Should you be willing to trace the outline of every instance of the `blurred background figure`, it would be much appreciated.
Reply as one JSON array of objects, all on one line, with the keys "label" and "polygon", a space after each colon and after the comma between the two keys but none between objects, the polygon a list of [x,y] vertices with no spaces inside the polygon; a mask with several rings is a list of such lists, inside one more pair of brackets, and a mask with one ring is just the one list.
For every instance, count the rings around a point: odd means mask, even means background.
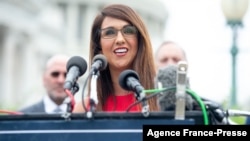
[{"label": "blurred background figure", "polygon": [[19,111],[26,113],[38,113],[36,112],[43,113],[53,113],[66,112],[67,106],[67,104],[63,103],[64,99],[68,96],[67,95],[64,91],[64,88],[63,88],[66,75],[67,72],[66,67],[69,57],[65,55],[59,54],[51,57],[47,62],[45,66],[44,71],[42,78],[44,87],[47,93],[48,94],[44,95],[43,99],[36,103],[32,105],[21,110]]},{"label": "blurred background figure", "polygon": [[180,61],[187,61],[186,54],[182,47],[176,43],[172,41],[164,41],[157,49],[155,53],[155,57],[156,69],[158,70],[163,67],[166,67],[168,65],[176,64]]}]

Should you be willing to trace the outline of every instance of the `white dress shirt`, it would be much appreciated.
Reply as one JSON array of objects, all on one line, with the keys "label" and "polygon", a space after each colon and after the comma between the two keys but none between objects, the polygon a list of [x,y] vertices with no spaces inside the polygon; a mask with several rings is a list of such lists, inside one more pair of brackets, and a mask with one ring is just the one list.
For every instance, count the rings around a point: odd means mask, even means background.
[{"label": "white dress shirt", "polygon": [[60,105],[58,105],[52,101],[48,95],[46,95],[46,97],[45,95],[43,99],[45,107],[45,112],[49,114],[51,114],[55,113],[54,110],[58,108],[61,108],[59,109],[63,112],[66,112],[67,106],[68,105],[64,103]]}]

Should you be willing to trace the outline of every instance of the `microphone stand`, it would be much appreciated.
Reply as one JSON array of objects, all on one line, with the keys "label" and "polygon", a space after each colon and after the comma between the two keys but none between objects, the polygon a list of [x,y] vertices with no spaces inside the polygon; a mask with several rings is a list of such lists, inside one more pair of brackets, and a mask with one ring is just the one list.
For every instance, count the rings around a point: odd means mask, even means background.
[{"label": "microphone stand", "polygon": [[75,104],[74,101],[74,97],[75,93],[79,91],[79,87],[78,83],[74,83],[73,87],[71,88],[70,92],[66,90],[67,95],[68,95],[65,99],[63,103],[66,103],[67,105],[66,113],[65,113],[61,116],[65,118],[65,119],[69,119],[70,116],[73,110],[73,105]]},{"label": "microphone stand", "polygon": [[90,105],[90,109],[87,113],[87,117],[90,118],[94,117],[93,116],[93,114],[96,110],[96,107],[98,103],[97,90],[97,80],[100,74],[99,71],[95,72],[96,71],[93,71],[91,79],[91,86],[90,99],[89,103]]},{"label": "microphone stand", "polygon": [[148,117],[149,115],[149,106],[147,100],[145,96],[145,92],[141,91],[139,95],[139,100],[143,101],[142,102],[142,113],[144,117]]},{"label": "microphone stand", "polygon": [[[66,99],[67,105],[67,112],[72,112],[73,108],[72,110],[73,107],[71,105],[72,103],[70,102],[72,102],[70,98],[71,97],[67,97]],[[79,90],[79,86],[78,83],[75,83],[71,89],[71,93],[73,97],[74,96],[76,92],[80,91]]]},{"label": "microphone stand", "polygon": [[230,120],[229,117],[231,116],[235,117],[236,116],[250,116],[250,112],[248,111],[244,111],[232,109],[228,109],[228,111],[227,109],[225,113],[227,116],[227,121],[229,122],[226,122],[230,125],[238,125],[238,124]]}]

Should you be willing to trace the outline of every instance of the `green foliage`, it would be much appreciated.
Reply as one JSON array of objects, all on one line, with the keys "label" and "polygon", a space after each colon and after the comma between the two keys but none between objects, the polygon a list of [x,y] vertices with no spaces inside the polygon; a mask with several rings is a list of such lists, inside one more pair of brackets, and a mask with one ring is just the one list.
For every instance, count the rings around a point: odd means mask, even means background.
[{"label": "green foliage", "polygon": [[[246,121],[246,117],[244,116],[237,116],[235,117],[230,117],[231,120],[236,123],[240,125],[244,125]],[[232,106],[230,107],[228,106],[229,104],[227,100],[224,100],[222,103],[222,105],[225,110],[228,109],[243,110],[243,108],[241,106],[237,105]]]},{"label": "green foliage", "polygon": [[240,117],[230,117],[231,120],[236,123],[240,125],[244,125],[246,120],[246,117],[238,116]]}]

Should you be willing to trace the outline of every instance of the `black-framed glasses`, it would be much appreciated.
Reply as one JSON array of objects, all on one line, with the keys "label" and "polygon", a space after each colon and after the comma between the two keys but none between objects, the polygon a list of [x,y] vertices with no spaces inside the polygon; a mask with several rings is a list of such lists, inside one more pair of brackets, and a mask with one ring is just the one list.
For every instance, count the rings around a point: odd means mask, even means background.
[{"label": "black-framed glasses", "polygon": [[67,74],[66,72],[62,73],[57,71],[54,72],[51,72],[51,76],[55,78],[57,78],[61,73],[64,77],[65,79]]},{"label": "black-framed glasses", "polygon": [[125,26],[121,29],[116,29],[112,27],[105,28],[100,30],[101,32],[101,37],[105,39],[110,39],[116,37],[118,33],[118,31],[122,31],[121,32],[124,37],[130,37],[128,38],[136,37],[138,30],[137,32],[137,28],[131,25],[126,25],[128,26]]}]

